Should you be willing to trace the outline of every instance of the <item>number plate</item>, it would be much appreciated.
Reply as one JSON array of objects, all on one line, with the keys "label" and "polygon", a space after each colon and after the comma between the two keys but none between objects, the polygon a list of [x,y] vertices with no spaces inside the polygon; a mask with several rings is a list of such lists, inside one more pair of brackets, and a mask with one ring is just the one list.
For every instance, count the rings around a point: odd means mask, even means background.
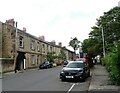
[{"label": "number plate", "polygon": [[72,76],[66,76],[66,78],[75,78]]}]

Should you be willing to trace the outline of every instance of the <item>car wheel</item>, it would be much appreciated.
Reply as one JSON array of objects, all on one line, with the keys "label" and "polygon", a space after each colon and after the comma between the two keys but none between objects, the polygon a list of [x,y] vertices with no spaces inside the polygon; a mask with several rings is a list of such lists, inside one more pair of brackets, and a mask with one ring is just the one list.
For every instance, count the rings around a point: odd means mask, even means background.
[{"label": "car wheel", "polygon": [[66,79],[61,79],[62,82],[66,81],[64,80]]},{"label": "car wheel", "polygon": [[86,77],[88,76],[84,74],[83,75],[81,79],[82,82],[85,82]]},{"label": "car wheel", "polygon": [[85,77],[82,77],[81,81],[84,82],[85,82]]},{"label": "car wheel", "polygon": [[60,78],[60,79],[62,82],[66,80],[64,78]]},{"label": "car wheel", "polygon": [[88,77],[90,77],[90,70],[88,73]]}]

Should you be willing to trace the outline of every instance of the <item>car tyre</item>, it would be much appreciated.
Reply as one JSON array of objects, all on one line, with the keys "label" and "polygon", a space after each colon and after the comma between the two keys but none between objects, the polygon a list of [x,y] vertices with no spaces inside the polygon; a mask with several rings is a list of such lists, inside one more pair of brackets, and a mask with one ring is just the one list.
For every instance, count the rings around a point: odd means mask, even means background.
[{"label": "car tyre", "polygon": [[63,81],[64,83],[65,79],[60,79],[62,83]]},{"label": "car tyre", "polygon": [[89,71],[88,76],[89,78],[91,76]]},{"label": "car tyre", "polygon": [[84,77],[80,80],[83,82],[85,82],[85,78]]},{"label": "car tyre", "polygon": [[81,79],[82,82],[85,82],[86,76],[85,74],[84,74]]}]

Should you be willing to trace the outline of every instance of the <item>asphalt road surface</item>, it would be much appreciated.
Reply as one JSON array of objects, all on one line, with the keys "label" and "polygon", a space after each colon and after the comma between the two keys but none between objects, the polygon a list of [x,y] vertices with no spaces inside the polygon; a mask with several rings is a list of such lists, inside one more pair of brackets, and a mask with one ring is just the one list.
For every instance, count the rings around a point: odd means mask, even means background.
[{"label": "asphalt road surface", "polygon": [[47,69],[39,70],[37,69],[33,70],[29,70],[22,72],[24,73],[19,73],[11,74],[3,76],[2,81],[2,90],[5,91],[66,91],[68,93],[72,91],[88,91],[89,87],[89,85],[91,77],[87,78],[85,82],[75,82],[69,81],[61,82],[60,78],[59,80],[59,75],[60,71],[62,68],[62,66],[58,66],[58,67]]}]

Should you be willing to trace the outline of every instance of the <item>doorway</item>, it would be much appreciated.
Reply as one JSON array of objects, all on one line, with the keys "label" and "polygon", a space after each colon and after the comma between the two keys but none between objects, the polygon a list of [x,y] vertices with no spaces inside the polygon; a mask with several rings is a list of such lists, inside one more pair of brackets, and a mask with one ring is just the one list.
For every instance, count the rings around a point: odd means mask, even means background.
[{"label": "doorway", "polygon": [[20,70],[23,69],[21,70],[25,69],[25,61],[26,57],[25,56],[25,52],[18,52],[18,54],[16,59],[16,63],[15,67],[16,65],[15,70]]}]

